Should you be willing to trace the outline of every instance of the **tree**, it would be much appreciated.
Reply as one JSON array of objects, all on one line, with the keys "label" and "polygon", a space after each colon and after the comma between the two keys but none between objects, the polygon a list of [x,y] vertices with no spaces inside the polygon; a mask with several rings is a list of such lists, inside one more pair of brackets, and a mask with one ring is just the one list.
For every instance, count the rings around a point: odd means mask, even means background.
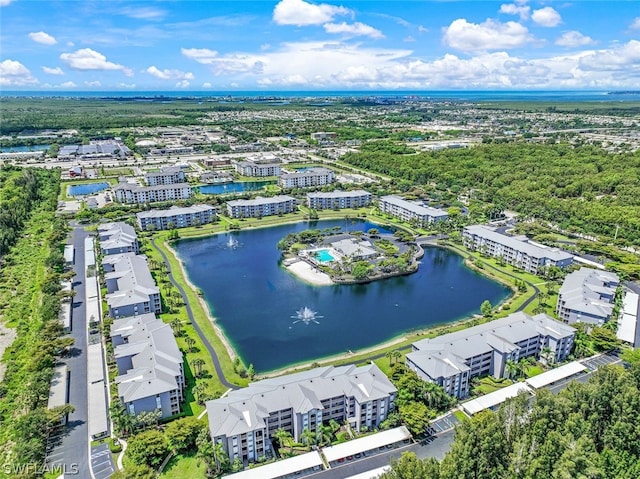
[{"label": "tree", "polygon": [[489,300],[484,300],[480,307],[480,309],[482,314],[485,318],[489,318],[492,314],[493,308]]},{"label": "tree", "polygon": [[195,417],[191,416],[178,419],[170,423],[166,428],[165,433],[168,445],[174,452],[178,453],[190,450],[194,448],[196,444],[196,440],[201,430],[205,428],[205,424],[201,422]]},{"label": "tree", "polygon": [[146,465],[153,468],[157,468],[162,462],[168,451],[166,439],[160,431],[156,430],[149,430],[133,436],[128,440],[127,456],[134,464],[141,465]]},{"label": "tree", "polygon": [[187,336],[185,339],[185,343],[187,344],[188,352],[193,352],[196,341],[191,337]]},{"label": "tree", "polygon": [[515,361],[508,359],[505,364],[505,371],[507,375],[508,378],[511,378],[517,375],[520,370],[519,366]]},{"label": "tree", "polygon": [[397,459],[392,459],[390,465],[390,470],[383,473],[379,476],[379,479],[437,479],[440,477],[439,472],[439,464],[435,459],[431,458],[425,460],[421,460],[412,452],[405,452]]},{"label": "tree", "polygon": [[292,439],[292,437],[291,433],[282,428],[280,428],[275,431],[273,436],[277,441],[280,447],[284,447],[285,445],[289,444]]},{"label": "tree", "polygon": [[590,335],[593,342],[593,344],[597,351],[608,351],[617,348],[620,344],[614,332],[607,328],[603,327],[595,326],[592,330]]},{"label": "tree", "polygon": [[249,364],[249,366],[247,370],[247,374],[250,379],[253,380],[256,374],[253,364]]},{"label": "tree", "polygon": [[393,353],[392,351],[388,351],[386,352],[385,353],[385,357],[389,359],[389,366],[391,366],[392,362]]},{"label": "tree", "polygon": [[179,318],[175,318],[171,320],[170,325],[173,330],[174,334],[174,335],[179,336],[181,335],[182,329],[182,323]]},{"label": "tree", "polygon": [[113,479],[154,479],[156,476],[156,472],[148,466],[144,465],[134,465],[128,465],[126,469],[124,470],[114,472],[110,477]]},{"label": "tree", "polygon": [[399,411],[402,422],[412,434],[418,436],[424,434],[429,424],[430,413],[426,405],[420,402],[411,401],[400,406]]},{"label": "tree", "polygon": [[394,360],[394,363],[397,363],[400,358],[402,357],[402,353],[398,350],[394,350],[393,352],[392,350],[392,356]]},{"label": "tree", "polygon": [[304,444],[308,446],[309,446],[316,443],[316,435],[313,433],[307,428],[305,428],[302,432],[300,436],[300,441]]},{"label": "tree", "polygon": [[205,364],[205,361],[201,358],[195,358],[192,362],[192,364],[194,368],[196,377],[200,377],[202,373],[202,368]]}]

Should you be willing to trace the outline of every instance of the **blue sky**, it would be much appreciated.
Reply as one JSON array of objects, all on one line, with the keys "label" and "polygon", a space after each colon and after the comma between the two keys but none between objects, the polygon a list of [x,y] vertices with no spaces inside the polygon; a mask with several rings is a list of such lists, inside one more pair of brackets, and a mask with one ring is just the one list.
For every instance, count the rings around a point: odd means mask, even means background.
[{"label": "blue sky", "polygon": [[5,90],[290,90],[589,89],[640,89],[640,1],[400,1],[318,1],[296,0],[266,1],[162,1],[0,0],[0,89]]}]

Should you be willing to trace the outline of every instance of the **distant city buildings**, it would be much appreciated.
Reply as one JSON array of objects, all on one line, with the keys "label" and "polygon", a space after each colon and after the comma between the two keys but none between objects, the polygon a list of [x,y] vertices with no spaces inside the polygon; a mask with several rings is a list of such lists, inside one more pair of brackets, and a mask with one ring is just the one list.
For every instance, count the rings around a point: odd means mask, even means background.
[{"label": "distant city buildings", "polygon": [[182,200],[190,198],[193,194],[191,187],[188,183],[178,183],[166,185],[160,185],[143,187],[136,184],[126,183],[121,183],[113,188],[116,201],[129,204],[140,204],[176,200]]},{"label": "distant city buildings", "polygon": [[302,188],[327,185],[333,183],[335,179],[333,171],[326,168],[310,168],[308,169],[291,173],[282,174],[278,179],[278,185],[285,189],[296,188]]},{"label": "distant city buildings", "polygon": [[280,163],[260,163],[252,161],[247,161],[236,163],[235,169],[240,175],[252,177],[259,177],[278,176],[281,172],[281,167]]},{"label": "distant city buildings", "polygon": [[357,208],[371,205],[372,195],[366,191],[362,190],[356,190],[352,191],[315,192],[311,193],[307,193],[307,207],[318,210],[327,209]]},{"label": "distant city buildings", "polygon": [[170,325],[164,323],[152,313],[116,319],[112,324],[110,334],[114,348],[114,355],[119,375],[115,379],[118,391],[118,396],[128,414],[137,415],[143,412],[159,412],[162,419],[180,413],[180,402],[184,400],[183,391],[186,385],[183,363],[183,356],[177,344]]},{"label": "distant city buildings", "polygon": [[398,218],[404,221],[410,222],[415,221],[422,225],[433,223],[447,219],[448,215],[446,211],[440,209],[423,206],[396,196],[395,195],[381,197],[378,204],[379,208],[382,212]]},{"label": "distant city buildings", "polygon": [[406,355],[406,366],[413,370],[423,379],[442,386],[447,393],[458,398],[465,398],[469,393],[469,382],[471,378],[486,375],[491,375],[497,378],[507,377],[507,361],[515,362],[527,357],[537,357],[549,363],[558,362],[566,359],[572,349],[575,336],[575,329],[553,319],[545,314],[532,316],[520,312],[476,326],[430,339],[421,340],[412,344],[413,351]]},{"label": "distant city buildings", "polygon": [[314,140],[318,141],[335,139],[338,135],[334,132],[313,132],[315,133],[311,133],[311,138]]},{"label": "distant city buildings", "polygon": [[295,441],[299,441],[304,431],[308,430],[315,434],[324,423],[334,420],[340,423],[348,422],[353,429],[378,427],[386,418],[394,403],[397,390],[386,376],[374,363],[364,366],[324,367],[255,382],[244,388],[231,391],[226,397],[206,402],[211,437],[214,442],[222,444],[230,459],[239,458],[244,461],[255,461],[272,449],[271,440],[277,430],[282,429],[290,433]]},{"label": "distant city buildings", "polygon": [[601,325],[610,320],[613,312],[615,295],[620,282],[619,278],[615,273],[582,267],[580,270],[572,272],[566,276],[558,294],[556,313],[562,321],[571,324],[579,322]]},{"label": "distant city buildings", "polygon": [[182,228],[192,226],[197,226],[211,223],[215,213],[215,208],[209,205],[195,205],[187,207],[180,207],[174,206],[165,210],[153,210],[141,212],[136,214],[138,224],[141,230],[145,231],[150,230],[163,230],[177,228]]},{"label": "distant city buildings", "polygon": [[296,207],[296,201],[293,197],[285,195],[270,197],[259,197],[249,200],[236,200],[227,202],[227,212],[230,217],[234,218],[261,217],[289,213],[295,211]]},{"label": "distant city buildings", "polygon": [[113,158],[124,159],[133,154],[129,148],[120,141],[109,140],[103,141],[92,141],[87,145],[66,145],[59,148],[58,155],[58,160],[86,159]]},{"label": "distant city buildings", "polygon": [[543,267],[554,267],[565,268],[573,263],[573,255],[555,248],[550,248],[531,244],[525,236],[514,237],[501,234],[486,226],[480,225],[473,225],[463,228],[463,242],[467,248],[478,251],[493,257],[501,258],[506,262],[534,275],[538,274]]}]

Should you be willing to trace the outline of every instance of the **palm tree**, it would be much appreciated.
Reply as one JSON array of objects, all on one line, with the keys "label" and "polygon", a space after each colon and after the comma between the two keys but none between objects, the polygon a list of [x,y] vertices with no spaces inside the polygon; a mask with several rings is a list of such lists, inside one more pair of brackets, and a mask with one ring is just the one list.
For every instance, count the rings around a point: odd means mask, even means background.
[{"label": "palm tree", "polygon": [[273,436],[277,441],[280,447],[283,447],[292,440],[292,435],[286,430],[282,428],[278,428],[274,433]]},{"label": "palm tree", "polygon": [[400,358],[402,357],[402,353],[398,350],[395,350],[392,352],[392,356],[394,360],[394,363],[397,363]]},{"label": "palm tree", "polygon": [[547,346],[545,346],[542,350],[540,355],[541,359],[545,364],[549,365],[553,360],[553,353],[551,349]]},{"label": "palm tree", "polygon": [[304,444],[308,446],[309,446],[316,443],[316,435],[313,433],[307,428],[305,428],[302,432],[300,437],[300,441]]},{"label": "palm tree", "polygon": [[188,337],[185,339],[186,345],[187,343],[188,350],[189,352],[193,352],[193,349],[196,343],[196,342],[192,337]]},{"label": "palm tree", "polygon": [[192,364],[196,372],[196,377],[200,376],[202,372],[202,368],[205,364],[204,360],[200,358],[195,358],[192,362]]},{"label": "palm tree", "polygon": [[181,321],[177,318],[173,318],[175,319],[171,320],[170,325],[174,332],[174,335],[178,336],[181,334],[182,326]]},{"label": "palm tree", "polygon": [[388,351],[385,353],[385,357],[389,359],[389,366],[391,366],[392,362],[391,363],[393,355],[392,351]]},{"label": "palm tree", "polygon": [[518,365],[515,361],[509,359],[506,361],[505,368],[505,372],[507,373],[507,377],[510,378],[516,375],[520,369]]}]

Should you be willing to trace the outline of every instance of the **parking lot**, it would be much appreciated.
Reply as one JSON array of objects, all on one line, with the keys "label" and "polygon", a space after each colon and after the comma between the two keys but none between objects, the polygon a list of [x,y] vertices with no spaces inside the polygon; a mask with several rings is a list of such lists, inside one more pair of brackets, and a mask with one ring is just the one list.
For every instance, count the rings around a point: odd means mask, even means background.
[{"label": "parking lot", "polygon": [[616,352],[609,352],[611,353],[604,354],[600,356],[589,358],[581,361],[589,370],[593,371],[600,367],[608,365],[617,363],[621,361],[619,357]]},{"label": "parking lot", "polygon": [[108,479],[113,474],[115,470],[108,444],[105,443],[91,448],[91,465],[95,479]]},{"label": "parking lot", "polygon": [[339,467],[361,459],[374,457],[380,455],[385,454],[395,449],[406,447],[414,442],[408,439],[404,441],[386,445],[373,450],[366,451],[345,457],[329,463],[331,468]]},{"label": "parking lot", "polygon": [[432,421],[427,431],[431,436],[436,435],[452,429],[461,422],[451,413],[450,413],[436,420]]}]

